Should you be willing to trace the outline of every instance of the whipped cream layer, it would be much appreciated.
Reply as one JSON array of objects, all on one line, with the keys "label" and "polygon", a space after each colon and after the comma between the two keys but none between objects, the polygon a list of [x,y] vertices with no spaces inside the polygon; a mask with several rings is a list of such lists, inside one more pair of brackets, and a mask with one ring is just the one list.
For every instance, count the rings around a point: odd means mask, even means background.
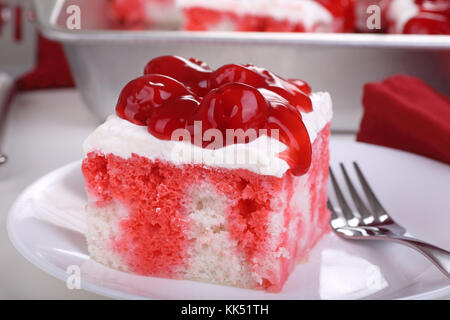
[{"label": "whipped cream layer", "polygon": [[225,0],[177,0],[176,4],[182,8],[189,8],[198,7],[234,13],[238,15],[249,14],[257,16],[268,16],[278,20],[282,20],[286,19],[292,22],[302,22],[307,29],[311,29],[316,25],[331,24],[333,20],[333,16],[327,9],[317,2],[310,0]]},{"label": "whipped cream layer", "polygon": [[[190,142],[182,141],[162,140],[155,137],[147,131],[147,127],[136,125],[115,115],[111,115],[108,119],[93,132],[85,141],[83,145],[84,156],[91,152],[99,152],[105,154],[113,154],[123,158],[127,158],[134,154],[150,159],[173,163],[174,165],[191,164],[199,164],[211,167],[230,169],[245,169],[260,174],[281,177],[289,168],[288,163],[276,155],[287,149],[287,146],[275,138],[263,135],[246,144],[232,144],[216,150],[207,149],[194,145]],[[314,111],[309,113],[302,113],[304,123],[312,144],[319,133],[332,119],[332,102],[329,94],[325,92],[318,92],[311,95]]]}]

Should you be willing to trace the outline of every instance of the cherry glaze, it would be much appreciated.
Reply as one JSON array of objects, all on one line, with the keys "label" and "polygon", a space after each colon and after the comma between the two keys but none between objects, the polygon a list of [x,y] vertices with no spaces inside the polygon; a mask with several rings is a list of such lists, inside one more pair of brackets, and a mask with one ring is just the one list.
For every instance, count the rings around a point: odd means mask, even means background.
[{"label": "cherry glaze", "polygon": [[[290,165],[292,175],[301,175],[307,172],[311,163],[311,142],[300,112],[312,112],[312,103],[310,97],[311,89],[305,81],[295,79],[286,80],[265,69],[250,65],[229,64],[213,71],[203,61],[172,56],[163,56],[151,60],[145,68],[144,75],[128,83],[121,92],[116,108],[118,116],[138,125],[147,125],[149,133],[160,139],[170,140],[175,129],[187,129],[191,135],[192,143],[194,143],[194,121],[201,121],[203,133],[208,129],[218,129],[223,134],[223,146],[230,142],[226,140],[226,129],[256,130],[267,129],[269,136],[271,129],[279,129],[278,139],[289,148],[278,155]],[[203,142],[202,147],[207,148],[209,143]],[[246,137],[245,143],[250,142],[250,137]],[[235,141],[231,143],[244,143]]]},{"label": "cherry glaze", "polygon": [[252,86],[256,88],[261,88],[270,90],[277,93],[284,98],[290,103],[301,111],[306,112],[312,111],[312,106],[311,101],[305,92],[301,91],[296,85],[280,77],[265,69],[251,65],[245,65],[230,64],[221,67],[213,73],[212,86],[216,88],[226,83],[235,82],[244,83]]},{"label": "cherry glaze", "polygon": [[151,134],[160,139],[167,140],[167,137],[171,137],[172,133],[177,129],[187,129],[193,138],[194,130],[194,120],[199,108],[199,104],[200,104],[196,98],[190,95],[186,95],[184,96],[176,97],[170,100],[162,106],[154,111],[148,121],[148,130]]},{"label": "cherry glaze", "polygon": [[266,123],[267,114],[269,107],[268,103],[262,94],[255,88],[246,84],[233,82],[225,84],[219,88],[212,90],[202,101],[199,110],[204,129],[217,128],[223,132],[227,129],[241,129],[246,130],[251,128],[256,129],[264,128]]},{"label": "cherry glaze", "polygon": [[306,94],[309,95],[312,93],[311,86],[310,88],[309,84],[302,80],[298,79],[289,79],[289,83],[290,82],[295,85],[299,89]]},{"label": "cherry glaze", "polygon": [[288,150],[281,153],[278,156],[289,164],[292,174],[298,176],[306,173],[310,167],[311,161],[312,148],[307,130],[302,120],[301,114],[290,108],[288,104],[282,103],[276,101],[271,103],[271,106],[267,120],[267,129],[271,130],[274,129],[279,129],[279,140],[288,146]]},{"label": "cherry glaze", "polygon": [[152,74],[148,75],[145,75],[131,81],[123,88],[118,100],[116,108],[116,113],[122,118],[126,119],[135,124],[140,125],[146,125],[149,118],[154,110],[160,107],[166,102],[175,97],[192,94],[182,83],[181,83],[169,77],[157,74]]},{"label": "cherry glaze", "polygon": [[177,56],[161,56],[149,61],[145,67],[144,74],[162,74],[177,80],[179,81],[198,95],[203,96],[211,90],[209,79],[212,71],[207,64],[199,60],[192,58],[188,60]]}]

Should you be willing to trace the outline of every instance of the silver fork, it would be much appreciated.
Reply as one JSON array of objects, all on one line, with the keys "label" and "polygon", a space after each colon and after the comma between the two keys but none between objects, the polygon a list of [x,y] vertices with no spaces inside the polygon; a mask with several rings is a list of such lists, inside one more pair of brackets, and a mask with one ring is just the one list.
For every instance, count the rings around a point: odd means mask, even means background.
[{"label": "silver fork", "polygon": [[[24,0],[0,0],[0,96],[0,165],[6,163],[7,159],[6,155],[2,153],[2,147],[8,110],[14,93],[15,81],[23,74],[32,69],[35,63],[36,45],[36,30],[33,23],[30,21],[31,7],[30,1]],[[16,17],[17,19],[16,11],[20,7],[21,38],[17,40],[15,35]]]},{"label": "silver fork", "polygon": [[337,181],[332,169],[330,167],[330,174],[331,180],[339,206],[334,206],[329,198],[328,200],[328,207],[332,214],[330,224],[333,230],[342,238],[354,240],[383,240],[392,241],[406,245],[420,252],[432,262],[443,273],[450,279],[450,252],[435,246],[411,237],[405,236],[406,229],[394,221],[383,207],[375,195],[357,163],[353,162],[354,167],[359,180],[370,207],[368,208],[362,198],[358,193],[347,172],[343,164],[340,164],[341,169],[352,199],[357,210],[356,214],[353,212],[343,194],[342,190]]}]

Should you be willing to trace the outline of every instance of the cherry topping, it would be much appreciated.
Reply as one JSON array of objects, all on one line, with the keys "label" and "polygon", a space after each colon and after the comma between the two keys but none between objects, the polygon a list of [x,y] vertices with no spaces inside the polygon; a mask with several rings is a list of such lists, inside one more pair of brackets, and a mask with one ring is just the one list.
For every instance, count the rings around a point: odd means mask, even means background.
[{"label": "cherry topping", "polygon": [[209,128],[215,128],[220,129],[224,135],[227,129],[243,129],[244,131],[251,128],[256,129],[264,128],[266,122],[269,105],[263,95],[255,88],[245,84],[235,82],[226,84],[217,89],[213,89],[208,95],[206,95],[201,103],[199,113],[205,130]]},{"label": "cherry topping", "polygon": [[287,104],[280,101],[272,100],[267,123],[267,129],[271,130],[276,129],[278,130],[279,140],[283,143],[288,146],[288,149],[279,154],[278,156],[289,164],[292,174],[297,176],[305,174],[309,169],[311,162],[312,150],[309,135],[303,123],[301,115]]},{"label": "cherry topping", "polygon": [[305,94],[310,95],[312,91],[310,86],[309,85],[309,84],[302,80],[298,79],[289,79],[289,83],[290,82],[295,85],[298,89],[305,93]]},{"label": "cherry topping", "polygon": [[147,121],[155,108],[159,108],[164,103],[170,99],[184,95],[191,95],[192,93],[181,83],[173,79],[163,75],[150,74],[142,76],[129,82],[122,90],[117,103],[116,110],[118,116],[131,122],[138,125],[147,125]]},{"label": "cherry topping", "polygon": [[248,84],[254,87],[267,89],[277,93],[288,101],[292,105],[299,109],[299,111],[308,112],[312,111],[312,106],[311,101],[308,96],[292,83],[280,77],[265,69],[250,65],[228,64],[216,70],[213,75],[212,84],[213,87],[218,87],[226,83],[237,82]]},{"label": "cherry topping", "polygon": [[198,95],[203,96],[210,91],[209,77],[212,72],[208,65],[201,61],[192,58],[188,60],[184,58],[176,56],[161,56],[150,61],[145,67],[144,74],[162,74],[180,81]]},{"label": "cherry topping", "polygon": [[193,58],[189,58],[189,61],[195,64],[196,64],[202,68],[207,71],[212,71],[208,64],[205,62],[201,60]]},{"label": "cherry topping", "polygon": [[[147,125],[148,131],[157,138],[170,141],[175,130],[185,128],[190,135],[192,144],[198,144],[194,139],[194,121],[201,121],[204,134],[207,129],[219,129],[224,140],[220,147],[230,143],[248,143],[260,133],[259,129],[268,129],[266,133],[273,137],[271,129],[278,129],[278,139],[289,147],[278,156],[286,160],[290,167],[293,175],[302,175],[308,170],[311,160],[311,145],[308,133],[302,121],[301,112],[308,112],[312,110],[312,103],[309,97],[312,89],[303,81],[294,79],[286,80],[263,68],[259,68],[252,65],[226,65],[213,72],[204,62],[193,59],[187,60],[183,58],[171,56],[165,56],[150,60],[145,69],[145,75],[129,82],[123,89],[118,100],[116,111],[119,116],[137,125]],[[235,129],[234,136],[238,141],[227,141],[227,129]],[[202,141],[200,146],[207,148],[211,141]],[[244,139],[240,139],[239,133],[244,133]],[[255,134],[247,131],[254,128]]]},{"label": "cherry topping", "polygon": [[148,131],[157,138],[165,140],[171,139],[172,133],[177,129],[184,129],[188,130],[192,138],[194,133],[194,121],[200,104],[194,96],[181,96],[168,101],[159,108],[155,109],[148,121]]}]

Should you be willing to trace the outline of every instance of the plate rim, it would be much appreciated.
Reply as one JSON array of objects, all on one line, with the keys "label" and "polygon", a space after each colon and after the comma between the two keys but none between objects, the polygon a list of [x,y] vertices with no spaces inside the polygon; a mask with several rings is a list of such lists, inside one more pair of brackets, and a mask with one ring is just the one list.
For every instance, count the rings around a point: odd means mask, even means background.
[{"label": "plate rim", "polygon": [[[76,163],[81,165],[81,160],[75,160],[51,171],[38,178],[23,190],[15,200],[8,212],[6,223],[7,234],[10,241],[13,246],[26,260],[39,269],[57,279],[65,282],[67,279],[67,274],[61,269],[49,263],[35,257],[25,246],[20,238],[12,231],[14,230],[13,221],[18,210],[29,196],[29,195],[38,185],[43,183],[48,177],[55,176],[71,167],[75,167]],[[91,283],[88,281],[81,281],[80,285],[82,289],[99,295],[104,297],[108,297],[116,299],[136,299],[155,300],[155,299],[131,294],[119,290],[115,290]]]},{"label": "plate rim", "polygon": [[[39,269],[56,278],[65,282],[67,279],[67,274],[60,268],[54,265],[36,257],[29,251],[20,238],[16,236],[14,224],[13,222],[16,215],[22,205],[36,187],[53,177],[58,175],[65,171],[70,170],[71,167],[81,166],[82,159],[79,159],[66,164],[55,169],[43,175],[35,180],[22,191],[16,198],[8,211],[6,222],[6,229],[9,240],[13,246],[26,260]],[[157,300],[157,298],[145,297],[118,290],[112,289],[86,281],[81,281],[81,289],[94,293],[101,296],[116,299],[147,300]],[[394,300],[411,300],[434,299],[440,298],[446,295],[450,294],[450,284],[433,290],[393,299]],[[390,151],[397,152],[439,163],[438,161],[404,151],[360,142],[352,140],[348,141],[337,140],[337,143],[350,143],[384,149],[389,149]],[[370,299],[370,296],[361,298],[363,299]],[[383,299],[382,297],[377,299]]]}]

